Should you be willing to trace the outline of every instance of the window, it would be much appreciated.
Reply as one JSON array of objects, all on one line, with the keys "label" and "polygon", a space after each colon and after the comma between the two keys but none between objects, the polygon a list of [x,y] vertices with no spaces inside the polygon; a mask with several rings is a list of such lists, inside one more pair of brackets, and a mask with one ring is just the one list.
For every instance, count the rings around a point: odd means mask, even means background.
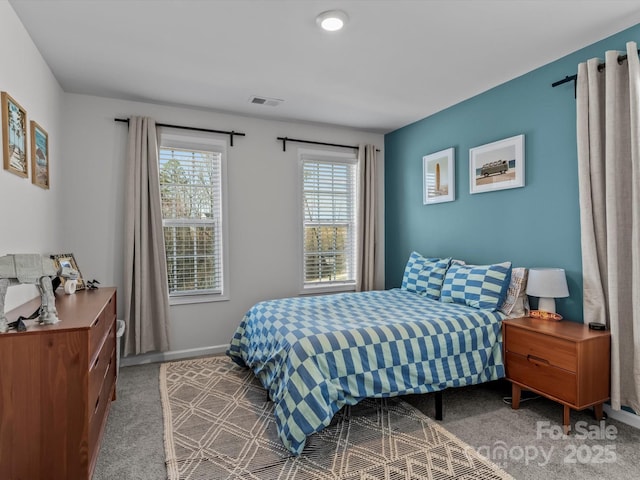
[{"label": "window", "polygon": [[356,278],[356,239],[357,235],[356,216],[356,194],[357,158],[353,155],[330,154],[324,152],[301,150],[300,155],[302,194],[303,261],[303,289],[351,290],[355,288]]},{"label": "window", "polygon": [[174,304],[226,299],[226,284],[225,252],[226,246],[224,204],[225,144],[214,140],[180,135],[162,134],[159,154],[161,199],[170,301]]}]

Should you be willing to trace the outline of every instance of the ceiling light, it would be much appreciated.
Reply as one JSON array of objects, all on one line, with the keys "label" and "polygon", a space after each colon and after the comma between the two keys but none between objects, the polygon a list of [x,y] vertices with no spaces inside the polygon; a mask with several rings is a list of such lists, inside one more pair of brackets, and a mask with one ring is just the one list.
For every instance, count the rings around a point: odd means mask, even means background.
[{"label": "ceiling light", "polygon": [[348,17],[346,13],[342,11],[338,10],[333,10],[329,11],[326,11],[318,15],[316,19],[316,23],[323,29],[327,31],[337,31],[343,28],[347,21]]}]

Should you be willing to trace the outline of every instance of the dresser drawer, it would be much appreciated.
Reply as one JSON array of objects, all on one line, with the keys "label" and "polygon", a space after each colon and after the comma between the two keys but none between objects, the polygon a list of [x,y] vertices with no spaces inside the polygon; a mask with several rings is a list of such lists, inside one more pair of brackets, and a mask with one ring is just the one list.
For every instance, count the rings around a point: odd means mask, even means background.
[{"label": "dresser drawer", "polygon": [[101,349],[95,357],[90,367],[89,376],[89,405],[94,405],[97,398],[100,393],[103,384],[108,372],[115,348],[116,340],[115,325],[110,329]]},{"label": "dresser drawer", "polygon": [[108,319],[115,318],[116,316],[116,292],[114,292],[104,309],[105,314],[106,314]]},{"label": "dresser drawer", "polygon": [[90,452],[97,445],[103,425],[106,420],[105,412],[111,401],[113,389],[116,377],[116,355],[114,350],[108,362],[108,367],[98,396],[94,399],[92,398],[89,404],[89,444]]},{"label": "dresser drawer", "polygon": [[112,328],[115,324],[115,319],[116,315],[115,310],[115,297],[112,296],[105,307],[91,325],[89,333],[90,343],[90,358],[95,361],[95,356],[102,345],[105,336],[111,327]]},{"label": "dresser drawer", "polygon": [[531,356],[546,362],[550,365],[575,373],[577,370],[577,355],[575,342],[568,341],[563,339],[529,331],[507,327],[506,340],[506,351],[516,353],[526,357]]},{"label": "dresser drawer", "polygon": [[554,366],[531,356],[528,357],[508,351],[506,355],[507,375],[508,379],[514,381],[532,388],[561,400],[574,404],[577,399],[577,379],[576,374]]}]

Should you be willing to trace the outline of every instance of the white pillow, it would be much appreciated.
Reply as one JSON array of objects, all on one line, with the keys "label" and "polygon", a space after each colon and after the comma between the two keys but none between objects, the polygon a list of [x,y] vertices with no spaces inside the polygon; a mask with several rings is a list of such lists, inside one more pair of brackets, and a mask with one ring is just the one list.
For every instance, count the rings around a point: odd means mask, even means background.
[{"label": "white pillow", "polygon": [[515,318],[527,316],[530,310],[526,289],[528,273],[527,269],[523,267],[512,268],[510,282],[505,299],[498,310],[505,314],[510,318]]}]

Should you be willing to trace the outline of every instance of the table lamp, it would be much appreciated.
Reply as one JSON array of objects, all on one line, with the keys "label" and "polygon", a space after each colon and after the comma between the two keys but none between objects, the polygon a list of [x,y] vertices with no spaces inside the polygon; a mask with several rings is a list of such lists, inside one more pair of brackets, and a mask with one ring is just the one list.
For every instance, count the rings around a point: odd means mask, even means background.
[{"label": "table lamp", "polygon": [[554,313],[556,312],[555,303],[555,298],[569,297],[569,293],[564,269],[556,268],[533,268],[529,269],[526,294],[532,296],[539,297],[538,310]]}]

